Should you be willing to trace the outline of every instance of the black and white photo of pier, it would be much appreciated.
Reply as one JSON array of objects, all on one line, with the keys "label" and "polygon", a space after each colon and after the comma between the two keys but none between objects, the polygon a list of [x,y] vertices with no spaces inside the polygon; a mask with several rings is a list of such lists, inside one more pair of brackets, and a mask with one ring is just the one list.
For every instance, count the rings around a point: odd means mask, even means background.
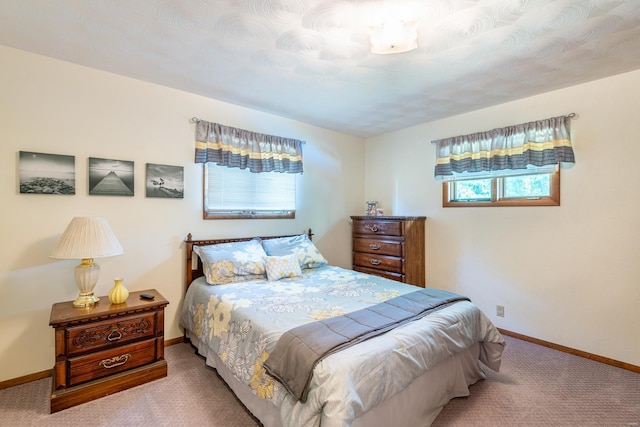
[{"label": "black and white photo of pier", "polygon": [[95,158],[89,157],[89,195],[96,195],[125,196],[134,196],[134,161],[129,161]]}]

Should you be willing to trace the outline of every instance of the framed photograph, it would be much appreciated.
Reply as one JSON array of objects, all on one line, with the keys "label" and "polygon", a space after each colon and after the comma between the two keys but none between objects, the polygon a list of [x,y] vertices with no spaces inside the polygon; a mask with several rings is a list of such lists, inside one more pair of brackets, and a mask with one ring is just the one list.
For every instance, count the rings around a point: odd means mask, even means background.
[{"label": "framed photograph", "polygon": [[88,166],[89,172],[89,195],[131,196],[134,196],[134,161],[129,161],[95,158],[90,157]]},{"label": "framed photograph", "polygon": [[376,216],[377,214],[377,210],[378,202],[376,201],[367,201],[366,204],[367,205],[366,210],[366,215],[369,216]]},{"label": "framed photograph", "polygon": [[182,166],[175,166],[146,163],[146,197],[163,198],[184,198],[184,171]]},{"label": "framed photograph", "polygon": [[19,192],[22,194],[40,194],[71,195],[75,195],[75,156],[61,155],[22,151],[19,151]]}]

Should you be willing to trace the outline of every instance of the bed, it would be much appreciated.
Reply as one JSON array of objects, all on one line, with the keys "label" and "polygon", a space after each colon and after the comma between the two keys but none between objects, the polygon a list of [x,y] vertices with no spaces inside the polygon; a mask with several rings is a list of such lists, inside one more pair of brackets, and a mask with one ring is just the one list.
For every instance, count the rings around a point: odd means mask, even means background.
[{"label": "bed", "polygon": [[464,299],[433,309],[429,314],[326,356],[315,363],[303,401],[293,396],[287,387],[267,373],[266,368],[280,338],[293,328],[329,321],[412,294],[422,288],[330,265],[311,241],[312,232],[306,234],[252,238],[193,240],[190,233],[186,240],[186,292],[180,320],[186,338],[227,383],[246,408],[266,427],[313,426],[334,427],[390,426],[429,426],[451,398],[469,395],[469,385],[485,378],[484,369],[499,370],[504,341],[492,322],[471,302]]}]

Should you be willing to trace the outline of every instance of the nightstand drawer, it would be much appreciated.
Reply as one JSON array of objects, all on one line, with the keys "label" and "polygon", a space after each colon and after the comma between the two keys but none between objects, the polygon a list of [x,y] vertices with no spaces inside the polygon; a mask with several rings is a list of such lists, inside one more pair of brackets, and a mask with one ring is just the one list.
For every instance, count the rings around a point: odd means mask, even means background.
[{"label": "nightstand drawer", "polygon": [[354,262],[355,266],[367,267],[374,269],[384,270],[397,273],[403,273],[403,258],[380,255],[361,253],[354,253]]},{"label": "nightstand drawer", "polygon": [[389,255],[399,257],[403,257],[403,250],[404,246],[402,241],[387,241],[375,239],[363,238],[354,238],[353,243],[353,252],[360,252],[385,255]]},{"label": "nightstand drawer", "polygon": [[111,346],[118,345],[136,340],[155,336],[155,312],[150,312],[141,314],[93,323],[86,325],[71,327],[67,328],[67,352],[68,356],[76,355]]},{"label": "nightstand drawer", "polygon": [[73,358],[68,359],[69,367],[69,385],[72,386],[85,382],[137,367],[152,362],[156,359],[156,339],[150,339],[140,342],[121,346],[111,349]]},{"label": "nightstand drawer", "polygon": [[384,235],[395,236],[403,236],[402,222],[396,221],[389,221],[373,220],[369,221],[365,220],[353,220],[353,233],[356,234]]}]

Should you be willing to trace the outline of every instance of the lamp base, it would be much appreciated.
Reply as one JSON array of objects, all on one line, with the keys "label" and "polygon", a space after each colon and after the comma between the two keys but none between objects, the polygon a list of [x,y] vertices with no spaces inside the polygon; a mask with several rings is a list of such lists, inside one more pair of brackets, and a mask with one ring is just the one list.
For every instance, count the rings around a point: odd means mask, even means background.
[{"label": "lamp base", "polygon": [[80,292],[78,298],[73,303],[73,307],[89,307],[95,305],[99,300],[99,298],[94,296],[93,290],[97,282],[99,276],[100,268],[91,258],[85,258],[80,264],[75,267],[74,273],[77,286]]},{"label": "lamp base", "polygon": [[95,296],[94,296],[93,292],[89,293],[80,293],[80,294],[77,299],[73,301],[73,306],[76,307],[89,307],[94,305],[99,302],[99,298]]}]

